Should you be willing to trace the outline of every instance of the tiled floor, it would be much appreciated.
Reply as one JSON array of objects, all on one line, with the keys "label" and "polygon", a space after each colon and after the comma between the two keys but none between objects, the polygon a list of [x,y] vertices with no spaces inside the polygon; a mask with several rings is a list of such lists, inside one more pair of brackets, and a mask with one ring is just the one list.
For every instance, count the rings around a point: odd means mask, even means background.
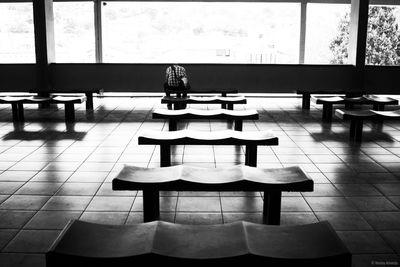
[{"label": "tiled floor", "polygon": [[[159,167],[159,149],[154,146],[137,146],[138,131],[149,130],[163,130],[167,128],[164,121],[151,119],[152,109],[161,107],[160,98],[118,98],[108,97],[95,99],[96,108],[94,112],[86,112],[83,104],[76,113],[78,121],[72,129],[63,123],[64,113],[63,109],[38,110],[34,105],[26,107],[26,124],[18,130],[11,122],[11,109],[5,105],[0,105],[0,266],[45,266],[43,254],[55,239],[68,220],[77,219],[110,224],[129,224],[142,222],[142,192],[113,192],[111,188],[112,179],[125,163],[148,167]],[[365,130],[364,141],[360,146],[348,142],[348,124],[335,119],[332,124],[322,124],[320,107],[312,106],[311,111],[302,111],[300,98],[249,98],[247,104],[236,109],[257,109],[261,120],[244,123],[244,131],[272,130],[279,138],[279,146],[258,148],[258,166],[266,168],[299,165],[315,180],[315,192],[303,193],[283,193],[281,223],[286,225],[309,223],[327,219],[354,255],[353,266],[371,266],[376,262],[400,263],[400,122],[389,122],[384,124],[381,133],[374,124],[368,124]],[[161,197],[161,216],[163,220],[179,223],[202,224],[226,223],[238,220],[261,221],[262,193],[174,192],[162,192]],[[244,162],[244,148],[226,146],[204,147],[190,146],[173,148],[173,164],[188,164],[212,167],[227,166]],[[222,130],[233,126],[221,121],[192,121],[180,123],[179,127],[207,131]],[[198,105],[194,108],[217,108],[217,106]]]}]

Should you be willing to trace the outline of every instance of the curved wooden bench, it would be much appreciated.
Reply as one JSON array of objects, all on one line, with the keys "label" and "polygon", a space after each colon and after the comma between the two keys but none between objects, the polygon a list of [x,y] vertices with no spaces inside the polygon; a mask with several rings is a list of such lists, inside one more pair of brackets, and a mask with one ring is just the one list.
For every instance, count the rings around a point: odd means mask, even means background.
[{"label": "curved wooden bench", "polygon": [[43,97],[37,96],[33,96],[17,97],[11,96],[9,97],[0,97],[0,103],[11,104],[12,106],[13,122],[20,122],[24,121],[24,115],[23,104],[47,104],[51,103],[58,104],[64,104],[65,108],[65,122],[74,122],[75,118],[74,104],[78,104],[82,103],[86,101],[86,96],[71,96],[69,97],[65,96]]},{"label": "curved wooden bench", "polygon": [[264,145],[269,146],[278,145],[278,138],[274,136],[271,131],[250,131],[244,132],[231,130],[207,132],[201,131],[181,130],[179,131],[174,131],[170,132],[162,131],[154,131],[144,132],[139,135],[138,140],[138,145],[160,145],[160,161],[161,167],[171,166],[171,162],[170,158],[171,156],[170,145],[236,145],[246,145],[245,163],[249,166],[256,166],[257,162],[257,145]]},{"label": "curved wooden bench", "polygon": [[299,167],[293,167],[269,169],[262,169],[240,165],[223,168],[205,168],[180,165],[170,167],[156,168],[144,168],[126,165],[113,180],[112,185],[113,190],[143,190],[143,201],[144,221],[146,222],[160,219],[159,202],[159,191],[259,191],[264,191],[263,220],[264,224],[280,224],[281,200],[281,191],[313,192],[313,180]]},{"label": "curved wooden bench", "polygon": [[83,266],[89,267],[109,266],[128,267],[142,265],[155,266],[161,264],[183,266],[210,264],[237,264],[288,267],[298,266],[317,267],[351,267],[351,254],[327,221],[310,224],[291,226],[270,226],[241,221],[226,224],[212,225],[184,225],[160,221],[131,225],[106,225],[74,220],[65,227],[46,254],[46,267]]},{"label": "curved wooden bench", "polygon": [[177,131],[177,124],[179,120],[190,119],[206,119],[229,120],[234,120],[235,124],[234,129],[237,131],[242,131],[243,125],[243,120],[257,120],[259,117],[257,110],[228,110],[224,109],[212,110],[199,110],[195,109],[173,110],[161,109],[157,109],[153,111],[152,116],[153,119],[167,119],[169,123],[169,131]]},{"label": "curved wooden bench", "polygon": [[346,110],[336,109],[335,114],[338,117],[344,120],[350,120],[350,140],[353,140],[361,143],[362,139],[363,125],[364,120],[377,120],[381,122],[384,120],[396,119],[400,119],[400,110],[388,111],[363,110]]},{"label": "curved wooden bench", "polygon": [[334,104],[345,104],[347,109],[351,108],[355,105],[363,105],[368,104],[373,105],[373,110],[383,111],[386,105],[398,105],[398,100],[390,97],[374,95],[365,95],[358,97],[337,97],[339,96],[334,97],[318,98],[313,96],[312,99],[314,103],[323,105],[323,116],[322,114],[323,121],[330,122],[332,121],[333,107]]},{"label": "curved wooden bench", "polygon": [[339,96],[329,97],[317,98],[319,97],[312,96],[311,98],[314,103],[317,104],[322,104],[323,106],[322,120],[326,122],[331,122],[332,120],[333,105],[336,104],[344,104],[345,102],[344,98]]},{"label": "curved wooden bench", "polygon": [[246,104],[247,102],[246,98],[242,96],[226,97],[216,96],[198,97],[194,96],[180,97],[182,98],[176,97],[166,96],[161,99],[161,103],[164,104],[180,105],[185,104],[217,104],[226,105],[228,110],[233,110],[234,104]]}]

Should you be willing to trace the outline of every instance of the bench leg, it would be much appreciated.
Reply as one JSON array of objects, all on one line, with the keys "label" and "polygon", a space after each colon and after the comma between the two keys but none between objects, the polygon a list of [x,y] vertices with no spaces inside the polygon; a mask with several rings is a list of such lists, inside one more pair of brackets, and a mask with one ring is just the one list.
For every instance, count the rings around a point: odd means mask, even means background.
[{"label": "bench leg", "polygon": [[324,122],[331,122],[332,120],[333,105],[331,104],[323,104],[323,114],[322,118]]},{"label": "bench leg", "polygon": [[166,145],[162,144],[164,145],[160,145],[160,167],[166,167],[171,166],[171,149],[170,145]]},{"label": "bench leg", "polygon": [[234,130],[237,131],[242,131],[243,127],[243,120],[237,119],[235,121]]},{"label": "bench leg", "polygon": [[65,103],[65,121],[68,122],[74,122],[75,120],[74,104],[72,103]]},{"label": "bench leg", "polygon": [[93,110],[93,93],[89,92],[87,92],[85,93],[86,97],[86,109],[89,110]]},{"label": "bench leg", "polygon": [[18,103],[11,103],[12,109],[12,114],[13,122],[18,122],[19,120],[19,114],[18,107]]},{"label": "bench leg", "polygon": [[[221,109],[226,109],[227,108],[226,104],[221,104]],[[221,95],[222,97],[226,97],[228,95],[226,93],[222,92]]]},{"label": "bench leg", "polygon": [[302,98],[302,109],[305,110],[310,110],[310,100],[311,94],[309,93],[303,93]]},{"label": "bench leg", "polygon": [[263,214],[263,222],[264,224],[275,225],[280,225],[281,202],[281,192],[279,191],[274,191],[270,192],[264,192]]},{"label": "bench leg", "polygon": [[24,112],[23,103],[18,103],[18,120],[22,122],[24,121]]},{"label": "bench leg", "polygon": [[152,221],[159,220],[160,216],[159,201],[159,191],[149,190],[143,190],[143,210],[144,222],[148,222]]},{"label": "bench leg", "polygon": [[361,142],[362,138],[363,126],[363,120],[357,119],[353,119],[355,120],[351,120],[350,125],[350,140],[353,140],[357,142]]},{"label": "bench leg", "polygon": [[246,145],[245,160],[245,165],[255,167],[257,166],[257,145]]},{"label": "bench leg", "polygon": [[169,131],[176,131],[177,129],[177,120],[175,119],[169,119]]},{"label": "bench leg", "polygon": [[234,104],[230,104],[232,103],[228,104],[227,105],[227,109],[229,110],[233,110],[234,108]]}]

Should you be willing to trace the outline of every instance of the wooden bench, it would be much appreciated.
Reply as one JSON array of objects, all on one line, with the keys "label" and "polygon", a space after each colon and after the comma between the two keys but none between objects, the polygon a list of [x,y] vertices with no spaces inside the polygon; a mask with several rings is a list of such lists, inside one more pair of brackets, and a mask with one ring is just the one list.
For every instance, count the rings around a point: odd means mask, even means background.
[{"label": "wooden bench", "polygon": [[234,104],[246,104],[247,102],[246,98],[242,96],[228,97],[215,96],[199,97],[194,96],[180,97],[176,97],[166,96],[161,99],[161,104],[173,105],[175,106],[175,110],[177,105],[188,104],[221,104],[221,107],[227,107],[227,109],[232,110],[233,110],[234,106]]},{"label": "wooden bench", "polygon": [[74,122],[75,116],[74,104],[78,104],[82,103],[86,100],[86,96],[76,96],[72,97],[62,96],[46,97],[30,96],[24,97],[12,96],[8,97],[7,96],[3,97],[0,97],[0,104],[11,104],[12,108],[13,122],[24,122],[24,113],[23,104],[42,104],[44,103],[49,104],[53,103],[54,104],[64,104],[65,108],[65,122]]},{"label": "wooden bench", "polygon": [[208,264],[215,266],[249,265],[288,267],[298,266],[317,267],[351,267],[352,255],[327,220],[316,223],[290,226],[277,226],[265,225],[242,221],[216,225],[186,225],[159,221],[130,225],[106,225],[74,220],[69,222],[46,253],[46,267],[66,267],[74,266],[97,267],[109,266],[128,267],[145,265],[152,266],[164,265],[169,266],[201,266]]},{"label": "wooden bench", "polygon": [[[85,94],[86,98],[86,109],[89,110],[93,110],[94,107],[93,102],[93,94],[95,93],[99,94],[103,94],[104,90],[103,89],[93,88],[95,89],[89,88],[80,88],[78,89],[74,89],[64,90],[60,89],[55,91],[47,92],[41,92],[38,94],[42,94],[46,96],[44,97],[58,96],[62,96],[73,97],[75,93],[76,94]],[[30,93],[35,93],[32,89]]]},{"label": "wooden bench", "polygon": [[349,110],[335,109],[335,115],[340,118],[344,120],[350,120],[350,141],[362,142],[363,124],[364,120],[376,120],[380,122],[384,120],[396,119],[400,119],[400,110],[388,111],[363,110],[362,110]]},{"label": "wooden bench", "polygon": [[228,110],[224,109],[214,110],[201,110],[193,109],[175,110],[161,109],[157,109],[153,111],[152,116],[153,119],[167,119],[169,124],[169,131],[177,131],[177,124],[179,120],[190,119],[213,119],[222,120],[235,121],[234,129],[237,131],[242,131],[243,125],[243,120],[257,120],[259,117],[257,110],[240,110],[242,111],[234,110]]},{"label": "wooden bench", "polygon": [[390,97],[374,95],[366,95],[359,97],[338,97],[340,96],[333,97],[319,98],[312,96],[312,99],[314,103],[323,105],[323,113],[322,117],[323,121],[328,122],[332,122],[333,108],[333,104],[343,104],[347,105],[347,108],[351,108],[355,105],[367,105],[365,104],[373,105],[373,109],[379,111],[384,110],[385,105],[398,105],[398,100]]},{"label": "wooden bench", "polygon": [[138,140],[138,145],[160,145],[160,167],[171,166],[171,145],[233,145],[237,146],[244,145],[246,146],[245,159],[245,164],[249,166],[256,166],[257,162],[257,145],[264,145],[269,146],[278,145],[278,138],[273,135],[271,131],[258,131],[244,132],[231,130],[207,132],[201,131],[182,130],[178,131],[169,132],[165,131],[156,131],[144,132],[139,135]]},{"label": "wooden bench", "polygon": [[345,91],[341,90],[333,90],[329,91],[325,90],[297,90],[297,92],[295,93],[302,95],[302,109],[307,110],[311,109],[310,108],[310,104],[311,94],[337,94],[344,95],[345,93]]},{"label": "wooden bench", "polygon": [[313,192],[313,182],[300,167],[295,167],[268,169],[262,169],[240,165],[224,168],[205,168],[180,165],[170,167],[156,168],[144,168],[126,165],[113,180],[112,185],[113,190],[143,190],[143,202],[144,222],[156,220],[160,219],[159,202],[159,191],[255,191],[264,191],[263,220],[264,224],[280,224],[281,202],[281,191],[306,192]]}]

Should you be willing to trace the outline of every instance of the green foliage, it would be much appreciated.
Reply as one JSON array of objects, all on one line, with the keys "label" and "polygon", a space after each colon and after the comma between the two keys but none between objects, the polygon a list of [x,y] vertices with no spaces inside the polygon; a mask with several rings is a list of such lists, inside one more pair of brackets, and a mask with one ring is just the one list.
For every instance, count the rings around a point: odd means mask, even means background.
[{"label": "green foliage", "polygon": [[346,13],[344,17],[340,20],[338,27],[338,33],[337,35],[332,41],[329,48],[333,53],[333,58],[331,61],[332,64],[347,64],[348,60],[348,48],[347,50],[349,43],[349,21],[350,21],[349,17],[349,13]]},{"label": "green foliage", "polygon": [[[394,7],[387,7],[375,6],[370,8],[369,12],[368,33],[366,47],[366,64],[373,65],[400,65],[400,35],[399,26],[394,13],[395,9]],[[337,64],[347,64],[348,54],[347,48],[349,43],[349,16],[348,12],[338,25],[338,33],[330,45],[330,49],[333,53],[333,58],[330,63]]]}]

